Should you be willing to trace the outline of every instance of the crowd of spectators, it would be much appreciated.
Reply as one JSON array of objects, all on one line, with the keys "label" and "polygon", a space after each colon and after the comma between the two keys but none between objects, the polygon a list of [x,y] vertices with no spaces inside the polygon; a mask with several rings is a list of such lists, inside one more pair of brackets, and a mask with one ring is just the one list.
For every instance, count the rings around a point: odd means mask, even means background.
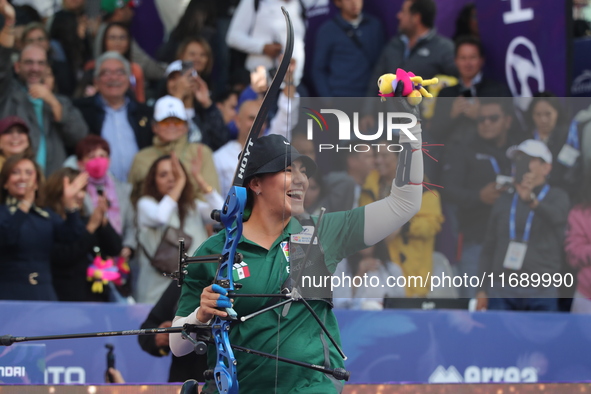
[{"label": "crowd of spectators", "polygon": [[[477,8],[470,2],[459,12],[453,37],[443,37],[434,26],[438,4],[431,0],[405,0],[397,14],[398,34],[388,40],[379,19],[364,11],[363,0],[333,0],[338,12],[318,29],[313,57],[305,58],[304,42],[308,4],[304,1],[262,0],[229,0],[217,2],[155,0],[167,37],[153,58],[144,51],[130,32],[137,0],[65,0],[57,10],[53,1],[0,0],[0,267],[0,299],[82,301],[127,301],[157,304],[143,326],[170,327],[179,293],[153,261],[172,229],[185,235],[190,254],[214,231],[209,211],[220,207],[232,181],[237,160],[283,52],[285,29],[280,6],[288,8],[294,25],[295,47],[292,61],[266,125],[266,132],[286,135],[301,153],[316,157],[318,141],[308,139],[298,119],[300,96],[350,97],[375,96],[378,76],[402,68],[427,78],[440,76],[445,83],[423,118],[424,139],[436,146],[425,157],[426,182],[443,187],[425,189],[420,213],[381,243],[340,262],[336,274],[354,277],[426,277],[441,272],[479,276],[485,274],[575,275],[575,285],[569,290],[527,286],[509,290],[493,286],[467,286],[443,292],[409,284],[395,289],[339,288],[334,291],[336,308],[382,309],[385,297],[477,297],[477,309],[567,310],[572,307],[558,298],[573,299],[572,311],[591,313],[591,107],[573,113],[551,92],[538,92],[525,108],[515,106],[509,88],[484,72],[486,53],[478,37]],[[398,154],[376,149],[360,152],[344,150],[337,155],[330,173],[320,171],[311,178],[304,205],[309,213],[349,210],[384,197],[395,174]],[[167,335],[141,337],[142,348],[157,357],[169,354]],[[588,5],[577,0],[573,17],[579,35],[589,34]],[[181,370],[190,361],[174,360],[170,381],[183,381],[194,376]],[[374,117],[366,115],[359,121],[363,131],[374,127]]]},{"label": "crowd of spectators", "polygon": [[[438,5],[432,0],[405,0],[397,14],[398,34],[388,40],[379,19],[363,10],[363,0],[333,0],[338,12],[318,29],[312,58],[305,58],[306,1],[263,0],[187,1],[156,3],[167,34],[154,59],[143,50],[130,32],[137,0],[65,0],[58,11],[37,2],[0,0],[0,231],[1,299],[111,301],[132,295],[137,302],[157,303],[170,282],[150,262],[170,227],[191,235],[190,253],[213,231],[208,211],[220,206],[229,188],[240,152],[282,55],[285,31],[280,5],[288,8],[294,25],[295,45],[293,59],[267,123],[267,133],[285,134],[301,152],[313,156],[317,147],[298,128],[299,98],[312,92],[329,97],[375,96],[378,76],[402,68],[428,79],[441,74],[447,82],[423,124],[425,140],[444,146],[430,150],[425,166],[427,180],[444,188],[425,191],[420,213],[382,244],[342,262],[340,270],[354,276],[427,276],[431,271],[452,265],[457,274],[479,275],[484,272],[551,273],[579,272],[573,311],[591,311],[590,265],[591,106],[574,114],[551,92],[538,92],[523,111],[514,105],[509,88],[484,72],[485,50],[479,39],[475,5],[469,4],[459,13],[453,40],[439,34],[434,26]],[[347,210],[383,198],[396,172],[397,154],[377,150],[365,152],[342,152],[333,172],[312,176],[305,205],[310,213]],[[479,297],[479,307],[559,310],[557,302],[497,303],[490,298],[523,297],[526,292],[513,294],[467,286],[460,289],[460,297]],[[378,309],[384,296],[429,297],[428,289],[409,286],[395,294],[341,292],[341,297],[362,299],[337,306]],[[554,299],[574,294],[542,292],[536,298]],[[454,243],[452,254],[437,241],[444,235]],[[368,115],[359,122],[364,131],[372,127],[374,119]],[[584,19],[585,9],[578,1],[576,18]],[[507,250],[523,255],[512,261]],[[111,268],[96,269],[98,259]],[[303,75],[309,61],[309,79]]]}]

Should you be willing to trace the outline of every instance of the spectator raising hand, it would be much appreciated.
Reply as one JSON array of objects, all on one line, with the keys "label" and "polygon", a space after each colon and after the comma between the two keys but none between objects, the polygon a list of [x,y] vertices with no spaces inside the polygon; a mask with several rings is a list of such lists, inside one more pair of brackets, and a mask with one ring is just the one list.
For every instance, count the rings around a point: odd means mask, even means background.
[{"label": "spectator raising hand", "polygon": [[[105,287],[99,292],[92,291],[94,283],[87,280],[87,269],[94,261],[96,255],[105,260],[116,257],[121,251],[121,238],[110,224],[107,213],[109,209],[109,204],[106,197],[100,195],[95,206],[86,207],[81,213],[81,220],[85,225],[85,229],[76,243],[59,241],[54,246],[51,254],[52,280],[55,290],[60,301],[74,301],[105,302],[110,300],[112,295],[110,286]],[[84,206],[88,191],[92,186],[82,187],[89,178],[88,174],[68,167],[64,167],[53,174],[48,178],[44,190],[44,205],[52,209],[62,217],[66,218],[70,204],[79,207]],[[96,275],[101,271],[95,270]],[[91,213],[88,217],[85,212]]]},{"label": "spectator raising hand", "polygon": [[39,166],[30,159],[18,155],[8,158],[0,173],[0,183],[5,186],[0,190],[0,263],[4,269],[0,281],[0,300],[39,300],[54,301],[58,299],[52,283],[52,269],[51,255],[57,243],[75,244],[85,231],[77,209],[77,195],[86,187],[87,175],[78,176],[72,181],[58,178],[57,183],[60,189],[56,199],[62,207],[63,215],[58,214],[52,208],[41,208],[38,194],[43,185],[43,178]]},{"label": "spectator raising hand", "polygon": [[105,197],[98,197],[98,202],[88,221],[86,228],[89,233],[93,234],[98,228],[106,225],[108,221],[106,214],[108,210],[108,203]]},{"label": "spectator raising hand", "polygon": [[14,8],[7,0],[0,0],[0,14],[2,14],[4,18],[4,25],[0,33],[0,44],[4,47],[11,48],[14,44],[15,38],[14,27],[16,20],[16,16]]},{"label": "spectator raising hand", "polygon": [[80,203],[78,199],[78,193],[83,190],[86,186],[88,182],[88,174],[84,172],[76,176],[72,182],[68,177],[63,177],[63,196],[64,206],[66,210],[73,210],[81,208]]},{"label": "spectator raising hand", "polygon": [[212,101],[210,97],[210,92],[207,83],[198,75],[196,76],[191,76],[191,85],[194,96],[198,103],[204,108],[210,108],[212,105]]}]

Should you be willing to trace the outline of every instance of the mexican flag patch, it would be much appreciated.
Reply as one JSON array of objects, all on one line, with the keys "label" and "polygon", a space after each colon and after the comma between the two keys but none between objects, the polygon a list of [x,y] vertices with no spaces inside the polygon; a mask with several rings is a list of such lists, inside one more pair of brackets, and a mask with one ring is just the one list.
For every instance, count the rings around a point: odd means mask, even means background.
[{"label": "mexican flag patch", "polygon": [[233,265],[233,277],[234,281],[237,281],[246,278],[250,276],[250,272],[248,266],[245,262],[240,262],[242,263],[237,263]]}]

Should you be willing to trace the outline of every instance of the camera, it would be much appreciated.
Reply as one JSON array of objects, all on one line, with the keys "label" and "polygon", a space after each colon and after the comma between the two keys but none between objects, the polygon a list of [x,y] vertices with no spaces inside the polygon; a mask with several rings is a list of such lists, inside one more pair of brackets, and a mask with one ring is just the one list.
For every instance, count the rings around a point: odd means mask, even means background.
[{"label": "camera", "polygon": [[183,61],[182,64],[182,68],[181,73],[184,74],[190,71],[191,76],[193,77],[197,77],[198,75],[197,71],[195,70],[194,65],[192,61]]}]

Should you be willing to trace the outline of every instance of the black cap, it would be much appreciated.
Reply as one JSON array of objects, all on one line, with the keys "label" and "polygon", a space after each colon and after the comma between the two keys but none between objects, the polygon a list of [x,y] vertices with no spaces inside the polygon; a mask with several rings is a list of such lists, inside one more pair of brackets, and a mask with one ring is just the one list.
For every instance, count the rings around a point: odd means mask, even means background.
[{"label": "black cap", "polygon": [[244,177],[245,181],[256,175],[281,172],[294,161],[300,159],[306,167],[306,172],[309,178],[316,173],[317,168],[316,164],[310,157],[300,154],[289,142],[285,137],[275,134],[271,134],[259,138],[249,150],[250,154]]}]

